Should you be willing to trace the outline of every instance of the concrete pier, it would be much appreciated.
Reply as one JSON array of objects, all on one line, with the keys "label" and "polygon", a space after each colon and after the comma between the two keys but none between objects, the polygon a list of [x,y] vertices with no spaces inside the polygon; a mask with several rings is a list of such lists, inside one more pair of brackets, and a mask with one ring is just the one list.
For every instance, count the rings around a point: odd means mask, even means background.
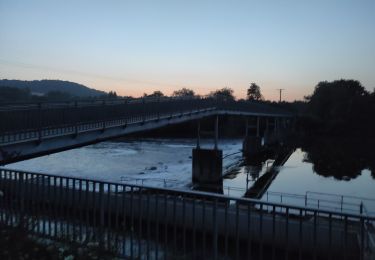
[{"label": "concrete pier", "polygon": [[204,185],[218,185],[222,184],[222,150],[216,149],[203,149],[197,148],[193,150],[192,176],[193,184]]}]

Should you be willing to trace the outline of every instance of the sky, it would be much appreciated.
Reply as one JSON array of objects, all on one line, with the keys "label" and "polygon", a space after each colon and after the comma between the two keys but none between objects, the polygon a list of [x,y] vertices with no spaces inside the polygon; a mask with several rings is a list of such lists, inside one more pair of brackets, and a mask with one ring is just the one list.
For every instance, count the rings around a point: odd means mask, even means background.
[{"label": "sky", "polygon": [[358,80],[371,92],[375,86],[375,0],[323,0],[241,1],[199,0],[147,1],[93,0],[87,1],[23,0],[0,0],[0,78],[25,80],[58,79],[80,83],[90,87],[106,91],[115,90],[118,94],[137,96],[159,90],[167,94],[184,87],[192,89],[200,95],[220,88],[231,87],[238,98],[244,98],[249,85],[253,82],[259,85],[266,100],[278,100],[278,89],[283,89],[283,100],[299,100],[312,93],[317,83],[325,80],[330,81],[341,78]]}]

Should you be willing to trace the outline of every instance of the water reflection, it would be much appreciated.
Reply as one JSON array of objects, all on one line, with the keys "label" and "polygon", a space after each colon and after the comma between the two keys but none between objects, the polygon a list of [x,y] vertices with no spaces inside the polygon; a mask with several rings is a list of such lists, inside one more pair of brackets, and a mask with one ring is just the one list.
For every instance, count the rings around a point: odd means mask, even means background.
[{"label": "water reflection", "polygon": [[308,162],[313,164],[313,171],[319,175],[326,177],[333,177],[337,180],[342,180],[349,181],[358,177],[364,169],[371,169],[371,177],[375,179],[375,175],[374,171],[375,167],[375,163],[374,142],[365,142],[356,140],[334,139],[325,139],[321,138],[307,141],[301,144],[302,150],[307,153],[303,162]]}]

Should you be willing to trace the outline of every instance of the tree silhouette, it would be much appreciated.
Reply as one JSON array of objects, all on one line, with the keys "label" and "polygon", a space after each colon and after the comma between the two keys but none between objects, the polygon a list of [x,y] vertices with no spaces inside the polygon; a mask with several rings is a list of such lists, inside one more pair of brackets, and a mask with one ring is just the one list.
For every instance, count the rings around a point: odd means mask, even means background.
[{"label": "tree silhouette", "polygon": [[182,89],[174,91],[173,94],[173,96],[180,97],[193,97],[195,96],[195,92],[193,90],[185,88],[182,88]]},{"label": "tree silhouette", "polygon": [[209,97],[217,99],[221,99],[225,101],[234,101],[235,99],[233,93],[234,92],[231,88],[225,87],[224,88],[214,91],[210,92]]},{"label": "tree silhouette", "polygon": [[375,100],[359,81],[353,80],[346,80],[343,79],[330,82],[325,81],[319,82],[311,96],[306,97],[307,102],[307,112],[310,119],[316,127],[314,129],[320,132],[339,134],[346,133],[354,134],[356,133],[361,135],[365,132],[370,133],[375,127],[374,121],[372,119],[375,112]]},{"label": "tree silhouette", "polygon": [[107,96],[108,98],[113,99],[117,98],[118,97],[116,92],[114,91],[110,91]]},{"label": "tree silhouette", "polygon": [[248,89],[247,90],[247,99],[250,100],[262,100],[263,98],[262,93],[261,95],[260,87],[255,83],[251,83]]},{"label": "tree silhouette", "polygon": [[152,94],[148,95],[145,93],[144,93],[143,97],[149,97],[154,98],[163,97],[165,96],[161,91],[157,90],[158,91],[154,91]]}]

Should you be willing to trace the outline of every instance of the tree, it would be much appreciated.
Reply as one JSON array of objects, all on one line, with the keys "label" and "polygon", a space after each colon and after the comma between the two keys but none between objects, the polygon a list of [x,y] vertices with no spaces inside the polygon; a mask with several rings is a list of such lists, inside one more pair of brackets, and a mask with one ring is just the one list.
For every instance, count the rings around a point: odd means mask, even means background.
[{"label": "tree", "polygon": [[338,134],[345,133],[349,133],[353,134],[358,133],[364,134],[366,132],[374,131],[370,129],[375,129],[375,124],[372,119],[375,112],[375,104],[371,99],[369,92],[363,87],[359,81],[353,80],[346,80],[342,79],[330,82],[324,81],[318,83],[312,95],[308,97],[307,111],[312,121],[320,132],[325,132]]},{"label": "tree", "polygon": [[262,100],[263,98],[262,93],[261,95],[260,87],[255,83],[251,83],[248,89],[247,90],[247,99],[250,100]]},{"label": "tree", "polygon": [[318,117],[324,120],[339,119],[347,118],[350,114],[354,112],[353,109],[363,101],[365,96],[368,96],[368,92],[364,88],[359,81],[353,80],[346,80],[343,79],[330,82],[324,81],[318,83],[313,93],[309,99],[309,110],[313,115]]},{"label": "tree", "polygon": [[163,97],[165,96],[161,91],[157,90],[158,91],[154,91],[152,94],[148,95],[147,95],[145,92],[144,97],[149,97],[154,98]]},{"label": "tree", "polygon": [[182,89],[174,91],[173,94],[173,96],[178,97],[193,97],[195,96],[195,92],[193,90],[185,88],[182,88]]},{"label": "tree", "polygon": [[112,99],[116,99],[117,97],[117,93],[114,91],[110,91],[107,96],[108,98]]},{"label": "tree", "polygon": [[221,99],[225,101],[234,101],[235,99],[233,93],[234,92],[231,88],[225,87],[224,88],[214,91],[210,92],[209,97],[217,99]]}]

